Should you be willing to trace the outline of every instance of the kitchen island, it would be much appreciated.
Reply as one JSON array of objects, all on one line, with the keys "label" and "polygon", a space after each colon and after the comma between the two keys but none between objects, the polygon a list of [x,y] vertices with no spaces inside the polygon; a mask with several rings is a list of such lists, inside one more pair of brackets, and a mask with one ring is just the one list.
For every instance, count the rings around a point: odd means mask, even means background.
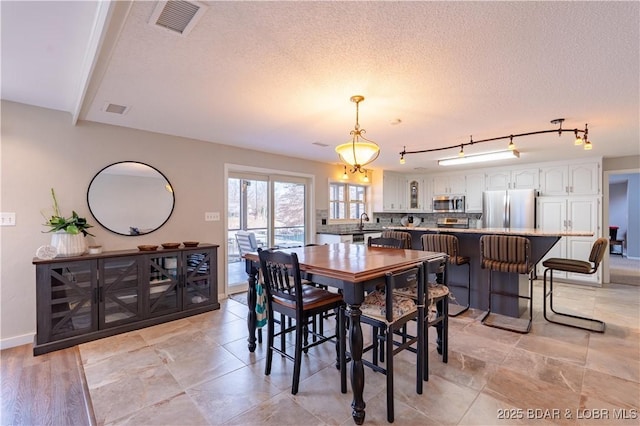
[{"label": "kitchen island", "polygon": [[[470,306],[475,309],[488,310],[488,283],[489,271],[480,268],[480,237],[484,235],[503,235],[522,236],[530,239],[532,262],[536,265],[563,236],[577,236],[590,237],[594,235],[592,231],[571,231],[557,230],[553,231],[529,228],[514,229],[506,228],[452,228],[430,227],[387,227],[386,229],[410,232],[412,236],[412,249],[422,249],[421,236],[426,233],[445,233],[455,235],[459,241],[460,256],[469,256],[471,271],[471,295]],[[526,295],[528,291],[527,276],[518,274],[493,272],[494,291],[513,291],[517,286],[519,294]],[[494,295],[492,311],[496,313],[513,317],[520,317],[527,307],[526,300]],[[457,267],[452,265],[449,269],[449,282],[464,284],[468,278],[466,267]],[[468,296],[460,288],[451,286],[451,290],[459,304],[466,305]]]}]

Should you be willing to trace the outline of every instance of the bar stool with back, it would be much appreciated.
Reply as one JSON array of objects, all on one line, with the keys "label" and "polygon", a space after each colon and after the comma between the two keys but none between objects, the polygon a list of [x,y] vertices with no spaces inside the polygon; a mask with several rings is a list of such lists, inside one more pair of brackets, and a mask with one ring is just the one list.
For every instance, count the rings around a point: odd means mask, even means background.
[{"label": "bar stool with back", "polygon": [[[531,247],[529,239],[519,236],[495,235],[483,235],[480,239],[481,268],[489,269],[488,310],[481,320],[482,324],[493,327],[521,333],[528,333],[531,329],[533,313],[533,271],[534,265],[531,260]],[[519,318],[501,322],[496,322],[492,314],[492,298],[494,294],[515,298],[528,300],[528,320],[525,327],[518,327]],[[529,291],[527,296],[523,296],[518,293],[519,288],[514,291],[493,291],[493,272],[527,274],[529,282]]]},{"label": "bar stool with back", "polygon": [[[553,304],[553,271],[561,271],[584,274],[592,274],[596,273],[605,253],[608,242],[606,238],[598,238],[593,244],[588,261],[560,258],[550,258],[544,261],[542,266],[546,267],[544,272],[543,289],[544,300],[543,311],[544,318],[550,322],[596,332],[603,333],[605,329],[605,323],[599,320],[571,314],[555,311]],[[549,318],[547,314],[547,297],[549,300],[549,307],[556,317],[568,319],[571,318],[581,320],[577,323],[573,323],[559,321]],[[549,271],[549,290],[547,293],[547,274]]]}]

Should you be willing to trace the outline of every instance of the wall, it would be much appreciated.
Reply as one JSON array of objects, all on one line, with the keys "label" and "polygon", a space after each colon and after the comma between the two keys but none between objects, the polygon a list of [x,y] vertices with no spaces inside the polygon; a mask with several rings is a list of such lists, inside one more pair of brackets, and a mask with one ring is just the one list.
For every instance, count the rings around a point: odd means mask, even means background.
[{"label": "wall", "polygon": [[623,183],[609,184],[609,226],[618,226],[617,235],[617,239],[624,239],[627,232],[628,215],[627,182],[623,182]]},{"label": "wall", "polygon": [[[327,208],[328,190],[324,190],[328,180],[336,178],[337,171],[334,165],[297,159],[171,136],[88,122],[71,125],[71,116],[66,113],[3,101],[1,113],[2,124],[1,137],[0,211],[16,213],[16,226],[0,228],[0,348],[31,342],[36,323],[35,304],[35,268],[31,263],[37,247],[51,242],[40,211],[51,212],[50,188],[54,187],[62,213],[69,216],[73,209],[94,225],[89,243],[100,243],[105,250],[129,249],[141,244],[157,244],[162,242],[192,240],[220,244],[218,263],[224,265],[225,222],[204,222],[204,211],[225,212],[224,187],[224,167],[227,163],[316,175],[315,207]],[[123,160],[140,161],[156,167],[169,179],[175,191],[176,205],[170,220],[158,231],[138,237],[121,236],[107,231],[94,221],[86,202],[88,186],[94,175],[106,165]],[[224,268],[219,268],[218,279],[223,287]]]}]

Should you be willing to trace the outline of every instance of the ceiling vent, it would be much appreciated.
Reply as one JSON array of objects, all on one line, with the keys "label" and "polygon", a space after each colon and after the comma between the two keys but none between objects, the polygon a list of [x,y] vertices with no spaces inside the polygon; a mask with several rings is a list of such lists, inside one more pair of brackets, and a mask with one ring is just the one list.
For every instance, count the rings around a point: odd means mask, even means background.
[{"label": "ceiling vent", "polygon": [[103,107],[103,111],[105,112],[123,115],[129,110],[129,107],[121,105],[109,103],[105,103]]},{"label": "ceiling vent", "polygon": [[172,0],[170,1],[159,1],[156,6],[149,22],[150,24],[164,28],[185,36],[190,32],[206,10],[207,6],[201,3],[193,1]]}]

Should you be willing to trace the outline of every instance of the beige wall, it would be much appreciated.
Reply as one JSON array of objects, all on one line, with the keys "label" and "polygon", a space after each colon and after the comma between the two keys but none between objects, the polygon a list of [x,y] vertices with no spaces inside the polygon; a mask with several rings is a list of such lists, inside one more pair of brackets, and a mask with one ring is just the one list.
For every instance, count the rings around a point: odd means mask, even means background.
[{"label": "beige wall", "polygon": [[[0,211],[16,213],[16,227],[0,227],[0,346],[5,347],[31,342],[36,327],[35,288],[35,268],[31,263],[37,248],[50,242],[41,211],[51,212],[50,188],[55,188],[61,210],[67,216],[74,210],[94,225],[95,240],[107,250],[135,248],[138,244],[157,244],[162,242],[193,240],[220,244],[219,264],[224,265],[225,222],[204,222],[204,211],[225,212],[224,189],[224,165],[227,163],[315,175],[315,208],[327,208],[328,191],[324,189],[329,178],[337,178],[342,170],[333,165],[244,150],[200,141],[88,122],[72,127],[70,114],[2,101]],[[94,174],[107,165],[122,160],[141,161],[156,167],[170,180],[176,195],[175,209],[169,221],[160,230],[144,236],[130,237],[113,234],[96,223],[89,211],[86,199],[88,186]],[[218,268],[219,283],[223,283],[224,268]]]}]

